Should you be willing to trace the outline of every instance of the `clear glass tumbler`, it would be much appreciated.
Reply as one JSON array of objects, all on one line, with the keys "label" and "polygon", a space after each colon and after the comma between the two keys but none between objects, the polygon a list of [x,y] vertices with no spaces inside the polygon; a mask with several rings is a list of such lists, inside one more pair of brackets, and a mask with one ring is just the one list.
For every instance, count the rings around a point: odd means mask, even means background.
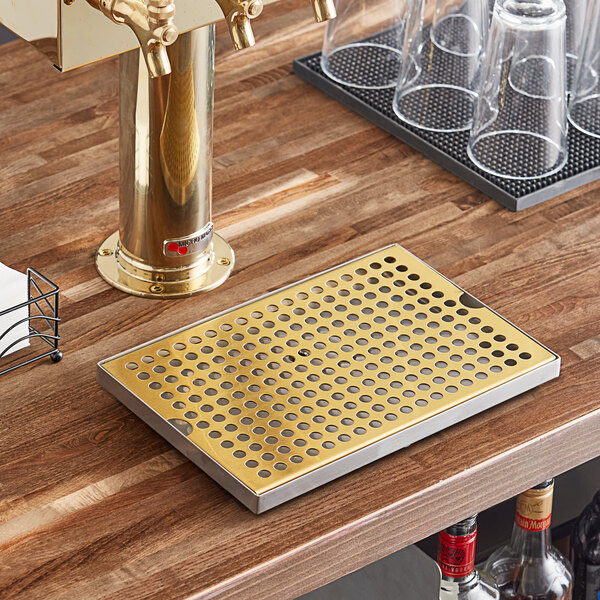
[{"label": "clear glass tumbler", "polygon": [[[571,92],[581,43],[584,37],[584,27],[586,14],[587,0],[564,0],[566,12],[566,40],[565,44],[566,62],[566,85],[567,93]],[[529,93],[528,88],[537,71],[540,67],[540,63],[545,63],[548,59],[544,55],[540,55],[540,50],[537,44],[531,44],[528,35],[518,36],[518,42],[514,48],[514,57],[509,78],[511,85],[523,93]]]},{"label": "clear glass tumbler", "polygon": [[395,86],[400,68],[405,15],[408,0],[336,0],[337,18],[328,22],[325,35],[321,63],[324,73],[333,80],[346,86],[369,89],[381,89]]},{"label": "clear glass tumbler", "polygon": [[566,105],[565,6],[563,0],[497,0],[494,9],[485,66],[468,147],[468,156],[483,171],[500,177],[514,179],[532,179],[550,175],[560,170],[567,161],[567,131],[568,127]]},{"label": "clear glass tumbler", "polygon": [[459,131],[469,129],[472,123],[474,108],[480,81],[482,59],[485,53],[488,28],[488,0],[409,0],[403,48],[403,60],[393,105],[394,111],[400,119],[416,127],[431,131]]},{"label": "clear glass tumbler", "polygon": [[600,0],[589,0],[588,5],[584,38],[576,71],[574,83],[569,105],[569,119],[572,125],[586,134],[600,138]]}]

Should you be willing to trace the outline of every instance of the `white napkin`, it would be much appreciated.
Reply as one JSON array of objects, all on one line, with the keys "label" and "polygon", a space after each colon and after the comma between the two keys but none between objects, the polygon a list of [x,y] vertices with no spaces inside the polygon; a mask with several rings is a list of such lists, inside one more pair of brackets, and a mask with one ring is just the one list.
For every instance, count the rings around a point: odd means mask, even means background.
[{"label": "white napkin", "polygon": [[[28,299],[27,276],[0,263],[0,313],[7,309],[27,301]],[[0,354],[14,342],[19,339],[29,334],[29,324],[27,320],[15,327],[6,335],[0,339]],[[4,315],[0,316],[0,336],[14,324],[28,317],[28,306],[20,309],[12,311]],[[29,340],[27,339],[12,347],[4,356],[23,348],[29,345]]]}]

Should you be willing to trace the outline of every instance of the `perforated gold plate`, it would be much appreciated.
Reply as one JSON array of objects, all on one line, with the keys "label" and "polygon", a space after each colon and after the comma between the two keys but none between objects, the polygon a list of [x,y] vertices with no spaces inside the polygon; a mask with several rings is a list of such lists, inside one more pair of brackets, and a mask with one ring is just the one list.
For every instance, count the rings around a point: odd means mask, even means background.
[{"label": "perforated gold plate", "polygon": [[558,375],[560,358],[399,246],[392,246],[100,363],[99,381],[256,513],[275,505]]}]

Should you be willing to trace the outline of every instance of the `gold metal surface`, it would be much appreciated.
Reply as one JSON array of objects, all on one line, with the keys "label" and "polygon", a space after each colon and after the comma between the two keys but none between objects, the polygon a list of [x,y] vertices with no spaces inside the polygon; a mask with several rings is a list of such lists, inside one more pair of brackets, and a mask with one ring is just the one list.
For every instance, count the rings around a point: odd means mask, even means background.
[{"label": "gold metal surface", "polygon": [[138,398],[256,494],[263,494],[515,379],[558,358],[554,354],[399,246],[393,246],[218,316],[103,363],[103,368]]},{"label": "gold metal surface", "polygon": [[[225,280],[233,268],[233,252],[226,242],[212,233],[211,210],[214,49],[214,25],[183,34],[167,50],[172,72],[168,77],[151,78],[139,50],[124,54],[120,59],[121,94],[120,99],[120,228],[118,237],[111,236],[98,252],[97,265],[103,279],[123,291],[145,297],[175,298],[214,288]],[[183,244],[187,239],[201,236],[196,252],[190,244],[184,248],[184,254],[165,252],[165,246],[171,241]],[[156,282],[164,283],[164,290],[150,289]],[[113,253],[107,258],[103,253],[107,251]]]},{"label": "gold metal surface", "polygon": [[86,0],[90,5],[98,10],[111,20],[118,24],[124,24],[132,30],[138,40],[142,54],[145,60],[150,76],[154,78],[163,76],[171,73],[171,68],[167,54],[166,47],[174,43],[179,35],[174,23],[175,5],[174,0],[147,0],[143,2],[139,0]]},{"label": "gold metal surface", "polygon": [[102,278],[112,286],[124,292],[141,297],[167,299],[185,297],[196,293],[209,291],[217,287],[226,281],[234,267],[234,252],[227,242],[215,233],[207,257],[207,263],[198,268],[164,274],[156,271],[138,272],[132,272],[131,267],[124,261],[124,257],[119,245],[119,235],[116,231],[102,245],[96,256],[96,266]]}]

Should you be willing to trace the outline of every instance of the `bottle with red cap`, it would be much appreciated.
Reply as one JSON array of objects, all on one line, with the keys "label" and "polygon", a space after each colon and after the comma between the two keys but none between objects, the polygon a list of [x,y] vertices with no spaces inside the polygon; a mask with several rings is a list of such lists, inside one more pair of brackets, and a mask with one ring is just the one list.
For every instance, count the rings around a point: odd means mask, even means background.
[{"label": "bottle with red cap", "polygon": [[566,558],[551,545],[550,529],[554,481],[548,480],[518,496],[515,522],[510,543],[494,552],[487,561],[484,570],[492,576],[499,588],[503,600],[572,600],[573,577],[572,570]]},{"label": "bottle with red cap", "polygon": [[475,549],[477,530],[476,515],[458,523],[440,532],[439,539],[438,562],[442,575],[440,594],[440,600],[496,600],[500,598],[498,590],[493,583],[481,577],[474,565],[475,561]]}]

